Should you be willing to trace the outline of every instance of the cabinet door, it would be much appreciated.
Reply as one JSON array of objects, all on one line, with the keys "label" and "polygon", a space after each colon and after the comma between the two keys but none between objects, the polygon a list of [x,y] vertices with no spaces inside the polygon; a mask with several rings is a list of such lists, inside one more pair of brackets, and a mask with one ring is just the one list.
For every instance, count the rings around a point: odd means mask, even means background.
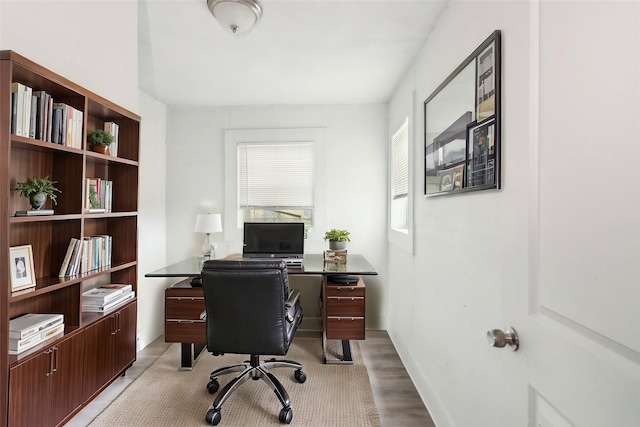
[{"label": "cabinet door", "polygon": [[115,342],[115,358],[114,373],[119,372],[135,361],[136,357],[136,328],[137,319],[136,302],[123,308],[116,313],[117,332]]},{"label": "cabinet door", "polygon": [[51,356],[53,361],[52,365],[54,370],[51,376],[50,393],[50,404],[49,415],[50,425],[56,425],[82,404],[82,387],[84,344],[84,338],[82,334],[76,334],[53,347]]},{"label": "cabinet door", "polygon": [[9,375],[9,426],[16,427],[37,427],[50,425],[48,411],[50,395],[49,391],[51,360],[51,351],[47,350],[36,357],[11,369]]},{"label": "cabinet door", "polygon": [[87,401],[107,382],[113,377],[114,372],[116,325],[116,319],[114,313],[85,329],[85,338],[83,388],[83,401]]}]

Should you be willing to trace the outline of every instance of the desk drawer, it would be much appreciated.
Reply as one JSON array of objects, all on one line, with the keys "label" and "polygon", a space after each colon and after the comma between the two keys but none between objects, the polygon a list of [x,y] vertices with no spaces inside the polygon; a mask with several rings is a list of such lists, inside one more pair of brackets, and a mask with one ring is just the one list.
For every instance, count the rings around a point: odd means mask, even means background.
[{"label": "desk drawer", "polygon": [[198,320],[200,319],[200,315],[205,309],[204,297],[175,297],[166,297],[165,302],[165,317],[167,320],[172,319],[183,319]]},{"label": "desk drawer", "polygon": [[355,286],[343,285],[341,286],[326,286],[327,297],[364,297],[366,288],[363,286]]},{"label": "desk drawer", "polygon": [[355,317],[365,317],[365,301],[364,297],[340,297],[328,297],[326,300],[326,314],[330,317],[340,317],[344,316]]},{"label": "desk drawer", "polygon": [[327,317],[326,324],[326,335],[327,339],[364,340],[365,338],[365,321],[364,317]]},{"label": "desk drawer", "polygon": [[166,320],[165,325],[165,342],[196,343],[206,343],[206,322],[201,320]]}]

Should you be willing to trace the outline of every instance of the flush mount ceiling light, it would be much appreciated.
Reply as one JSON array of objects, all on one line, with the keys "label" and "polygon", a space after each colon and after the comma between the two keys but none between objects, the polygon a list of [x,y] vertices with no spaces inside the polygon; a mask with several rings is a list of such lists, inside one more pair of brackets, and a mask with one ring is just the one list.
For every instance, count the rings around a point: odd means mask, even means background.
[{"label": "flush mount ceiling light", "polygon": [[239,34],[248,32],[258,23],[262,15],[262,8],[260,4],[257,0],[207,0],[208,7],[213,15],[225,29],[234,34]]}]

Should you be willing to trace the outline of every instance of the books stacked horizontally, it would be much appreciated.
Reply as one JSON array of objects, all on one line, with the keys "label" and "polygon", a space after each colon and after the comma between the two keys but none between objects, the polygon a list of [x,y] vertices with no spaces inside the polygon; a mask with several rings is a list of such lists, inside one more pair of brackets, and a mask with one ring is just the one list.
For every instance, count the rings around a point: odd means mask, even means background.
[{"label": "books stacked horizontally", "polygon": [[9,321],[9,354],[18,354],[50,339],[64,335],[64,316],[61,314],[49,314],[29,313]]},{"label": "books stacked horizontally", "polygon": [[133,289],[131,284],[108,284],[101,287],[91,289],[84,292],[82,296],[82,310],[86,312],[105,312],[114,308],[135,297],[135,292]]}]

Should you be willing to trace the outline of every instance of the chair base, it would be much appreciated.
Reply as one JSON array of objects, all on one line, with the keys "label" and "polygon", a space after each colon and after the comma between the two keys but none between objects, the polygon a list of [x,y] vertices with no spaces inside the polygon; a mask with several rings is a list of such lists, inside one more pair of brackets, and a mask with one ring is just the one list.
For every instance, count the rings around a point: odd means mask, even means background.
[{"label": "chair base", "polygon": [[291,421],[293,416],[293,412],[290,406],[290,398],[286,390],[279,381],[268,369],[284,367],[295,369],[294,376],[298,382],[303,383],[306,381],[306,375],[302,370],[302,365],[295,361],[279,359],[274,358],[266,361],[259,361],[259,355],[250,355],[251,359],[241,363],[221,368],[216,370],[211,373],[209,382],[207,385],[208,392],[212,394],[216,392],[219,387],[218,376],[234,372],[241,372],[237,376],[230,381],[219,393],[213,403],[212,408],[208,410],[205,419],[209,424],[216,425],[220,422],[221,418],[220,410],[223,404],[240,385],[250,378],[254,380],[262,379],[273,390],[283,407],[279,415],[279,421],[288,425]]}]

